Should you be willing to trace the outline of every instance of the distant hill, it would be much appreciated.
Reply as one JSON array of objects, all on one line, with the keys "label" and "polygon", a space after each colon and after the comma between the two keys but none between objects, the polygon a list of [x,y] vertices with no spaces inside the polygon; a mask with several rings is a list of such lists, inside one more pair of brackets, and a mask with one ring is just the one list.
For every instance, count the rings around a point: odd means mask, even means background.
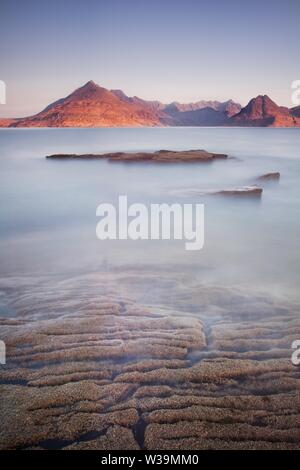
[{"label": "distant hill", "polygon": [[66,97],[60,99],[49,105],[38,114],[28,117],[12,119],[0,119],[0,127],[128,127],[183,126],[258,126],[289,127],[300,126],[299,107],[291,110],[278,106],[266,95],[253,98],[244,109],[240,104],[230,100],[224,102],[214,101],[201,101],[184,104],[177,102],[166,104],[159,101],[148,101],[135,96],[130,98],[121,90],[108,90],[90,81]]},{"label": "distant hill", "polygon": [[284,127],[291,127],[300,126],[300,120],[296,116],[292,114],[292,111],[285,107],[280,107],[266,95],[260,95],[255,98],[251,99],[249,103],[238,113],[231,117],[231,124],[234,125],[241,126]]},{"label": "distant hill", "polygon": [[160,125],[160,119],[158,114],[149,107],[136,103],[130,103],[121,99],[112,92],[104,88],[99,86],[92,81],[89,81],[83,86],[77,89],[65,98],[60,99],[46,107],[43,111],[33,116],[17,119],[11,122],[10,127],[98,127],[121,126],[155,126]]}]

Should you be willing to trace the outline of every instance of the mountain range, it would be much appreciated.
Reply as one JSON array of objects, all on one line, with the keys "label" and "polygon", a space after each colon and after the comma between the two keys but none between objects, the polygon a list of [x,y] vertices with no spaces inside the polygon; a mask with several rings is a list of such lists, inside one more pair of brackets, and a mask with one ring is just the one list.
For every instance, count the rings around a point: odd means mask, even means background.
[{"label": "mountain range", "polygon": [[66,97],[60,99],[49,105],[41,112],[32,116],[20,118],[0,118],[0,127],[139,127],[144,126],[148,127],[163,126],[248,126],[271,127],[300,127],[300,106],[291,109],[279,106],[266,95],[260,95],[250,100],[248,104],[244,107],[230,99],[224,102],[214,101],[199,101],[192,103],[184,104],[177,102],[166,104],[159,101],[148,101],[135,96],[130,98],[121,90],[108,90],[90,81]]}]

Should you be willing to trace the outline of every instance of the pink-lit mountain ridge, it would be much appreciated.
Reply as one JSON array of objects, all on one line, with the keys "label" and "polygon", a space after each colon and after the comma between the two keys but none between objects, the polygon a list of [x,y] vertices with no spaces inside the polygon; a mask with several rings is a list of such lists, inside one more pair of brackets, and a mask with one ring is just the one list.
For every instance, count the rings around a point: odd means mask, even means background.
[{"label": "pink-lit mountain ridge", "polygon": [[66,97],[58,100],[48,106],[38,114],[29,117],[10,119],[0,119],[0,127],[129,127],[182,126],[247,126],[278,127],[300,127],[300,114],[299,107],[290,109],[279,106],[266,95],[253,98],[243,109],[239,103],[229,100],[224,102],[214,101],[201,101],[185,104],[174,102],[167,104],[156,101],[147,101],[136,96],[128,97],[122,90],[109,90],[90,81]]}]

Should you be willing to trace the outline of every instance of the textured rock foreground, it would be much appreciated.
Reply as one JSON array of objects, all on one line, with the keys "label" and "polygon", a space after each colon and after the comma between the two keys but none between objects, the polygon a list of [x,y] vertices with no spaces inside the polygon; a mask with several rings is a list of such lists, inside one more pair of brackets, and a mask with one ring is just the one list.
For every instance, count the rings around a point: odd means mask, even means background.
[{"label": "textured rock foreground", "polygon": [[65,280],[33,278],[1,279],[0,286],[11,313],[0,321],[0,336],[7,344],[7,366],[1,366],[0,445],[2,449],[30,448],[55,449],[270,449],[293,449],[300,447],[300,392],[299,369],[291,364],[291,342],[300,337],[299,309],[294,305],[284,305],[271,299],[267,296],[221,288],[212,288],[197,284],[194,276],[131,270],[85,276]]},{"label": "textured rock foreground", "polygon": [[54,159],[107,159],[111,161],[143,161],[166,162],[184,162],[207,161],[211,161],[215,159],[223,159],[227,158],[227,154],[220,154],[208,152],[204,150],[190,150],[182,151],[160,150],[155,152],[141,152],[133,153],[119,152],[103,154],[55,154],[47,156],[45,158]]}]

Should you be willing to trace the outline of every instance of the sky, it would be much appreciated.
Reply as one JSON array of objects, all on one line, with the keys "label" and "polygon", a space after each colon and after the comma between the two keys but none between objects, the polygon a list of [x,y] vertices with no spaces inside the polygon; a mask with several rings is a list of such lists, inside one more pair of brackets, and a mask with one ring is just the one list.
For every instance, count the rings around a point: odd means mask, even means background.
[{"label": "sky", "polygon": [[249,1],[225,0],[80,0],[14,0],[0,0],[0,80],[5,81],[7,93],[5,106],[0,104],[0,117],[20,117],[36,113],[57,99],[66,96],[76,88],[91,80],[108,89],[121,89],[129,96],[136,95],[145,99],[158,99],[164,102],[178,101],[189,102],[205,99],[227,100],[231,98],[245,105],[251,98],[260,94],[267,94],[279,104],[291,107],[291,83],[300,78],[300,0],[253,0]]}]

